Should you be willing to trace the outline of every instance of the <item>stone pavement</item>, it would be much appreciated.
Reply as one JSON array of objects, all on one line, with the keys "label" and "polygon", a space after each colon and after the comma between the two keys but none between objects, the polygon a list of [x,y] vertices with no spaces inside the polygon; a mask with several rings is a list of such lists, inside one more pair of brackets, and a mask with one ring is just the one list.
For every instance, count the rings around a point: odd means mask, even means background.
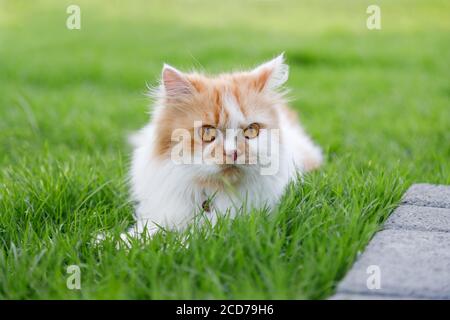
[{"label": "stone pavement", "polygon": [[450,299],[450,186],[423,184],[415,184],[409,188],[402,200],[400,205],[391,215],[385,224],[383,230],[377,233],[359,257],[351,269],[338,286],[336,294],[330,299]]}]

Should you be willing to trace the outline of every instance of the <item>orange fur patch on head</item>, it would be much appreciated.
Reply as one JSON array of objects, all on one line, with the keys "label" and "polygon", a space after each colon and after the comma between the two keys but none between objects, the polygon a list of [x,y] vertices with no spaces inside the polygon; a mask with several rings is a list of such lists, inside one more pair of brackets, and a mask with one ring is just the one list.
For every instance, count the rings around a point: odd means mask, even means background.
[{"label": "orange fur patch on head", "polygon": [[271,73],[271,70],[267,69],[265,70],[264,70],[256,77],[252,83],[252,84],[257,91],[262,91],[266,85],[267,82]]},{"label": "orange fur patch on head", "polygon": [[219,123],[220,114],[221,106],[221,96],[219,90],[216,88],[214,88],[213,94],[214,106],[213,111],[212,111],[214,115],[214,123],[217,124]]},{"label": "orange fur patch on head", "polygon": [[196,90],[196,91],[200,93],[205,91],[206,90],[206,86],[205,85],[202,81],[202,80],[197,77],[192,77],[189,79],[191,83]]}]

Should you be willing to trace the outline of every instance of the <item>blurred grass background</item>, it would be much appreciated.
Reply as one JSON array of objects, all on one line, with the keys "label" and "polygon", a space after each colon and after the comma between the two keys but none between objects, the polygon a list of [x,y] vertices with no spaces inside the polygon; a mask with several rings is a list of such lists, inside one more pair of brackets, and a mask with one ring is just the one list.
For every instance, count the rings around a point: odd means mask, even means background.
[{"label": "blurred grass background", "polygon": [[[335,285],[411,183],[415,182],[450,183],[450,65],[450,3],[446,1],[376,1],[381,8],[382,30],[371,31],[366,28],[366,9],[373,1],[279,1],[275,0],[215,1],[178,0],[174,1],[0,1],[0,298],[323,298],[332,293]],[[133,248],[130,253],[110,248],[92,248],[88,243],[91,236],[104,229],[122,231],[132,221],[125,180],[129,157],[126,135],[147,122],[149,102],[145,96],[146,83],[155,84],[165,61],[183,70],[198,69],[212,73],[252,67],[284,51],[291,69],[289,85],[295,107],[307,129],[326,151],[327,163],[321,171],[310,176],[304,185],[291,188],[280,208],[271,218],[258,214],[220,225],[213,231],[216,236],[205,243],[201,233],[193,238],[188,250],[176,248],[177,235],[158,238],[142,250]],[[80,264],[83,274],[82,291],[67,290],[65,267],[70,264]],[[81,30],[68,30],[66,7],[77,3],[81,9]]]}]

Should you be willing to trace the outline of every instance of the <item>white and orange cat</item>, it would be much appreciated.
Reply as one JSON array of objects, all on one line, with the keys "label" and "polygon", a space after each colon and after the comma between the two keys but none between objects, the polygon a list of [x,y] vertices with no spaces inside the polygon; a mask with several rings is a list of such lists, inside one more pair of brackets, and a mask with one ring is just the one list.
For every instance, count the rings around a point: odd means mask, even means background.
[{"label": "white and orange cat", "polygon": [[132,140],[134,147],[131,170],[131,195],[136,204],[136,225],[128,231],[132,237],[145,231],[152,234],[162,228],[182,231],[198,214],[214,223],[220,214],[235,215],[253,208],[273,208],[280,199],[287,184],[301,174],[319,167],[323,161],[320,148],[314,144],[302,128],[295,113],[287,105],[283,85],[288,78],[288,68],[282,55],[252,70],[211,76],[198,73],[184,73],[168,65],[163,66],[161,85],[152,92],[154,103],[151,121]]}]

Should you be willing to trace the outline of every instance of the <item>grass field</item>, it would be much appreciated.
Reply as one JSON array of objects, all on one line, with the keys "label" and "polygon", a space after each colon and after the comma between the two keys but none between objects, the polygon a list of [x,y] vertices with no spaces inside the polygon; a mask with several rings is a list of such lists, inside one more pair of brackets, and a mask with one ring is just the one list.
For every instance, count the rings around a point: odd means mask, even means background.
[{"label": "grass field", "polygon": [[[0,298],[7,299],[205,298],[326,298],[398,202],[403,192],[414,182],[450,184],[450,25],[448,1],[377,1],[382,11],[382,30],[371,31],[366,28],[366,7],[374,1],[168,1],[75,1],[81,8],[81,30],[67,30],[66,25],[66,8],[72,1],[0,1]],[[303,184],[290,186],[278,210],[270,214],[255,212],[232,221],[223,220],[214,228],[197,229],[188,239],[188,248],[180,245],[181,234],[169,233],[130,250],[116,250],[112,241],[99,248],[90,245],[91,238],[100,231],[122,232],[133,222],[126,181],[130,149],[126,141],[127,134],[147,123],[149,102],[145,96],[146,83],[155,84],[164,61],[184,69],[198,68],[213,72],[253,66],[284,51],[291,68],[289,83],[294,104],[306,128],[326,152],[326,163],[320,171],[307,176]],[[81,269],[81,290],[69,290],[66,285],[68,265],[78,265]]]}]

